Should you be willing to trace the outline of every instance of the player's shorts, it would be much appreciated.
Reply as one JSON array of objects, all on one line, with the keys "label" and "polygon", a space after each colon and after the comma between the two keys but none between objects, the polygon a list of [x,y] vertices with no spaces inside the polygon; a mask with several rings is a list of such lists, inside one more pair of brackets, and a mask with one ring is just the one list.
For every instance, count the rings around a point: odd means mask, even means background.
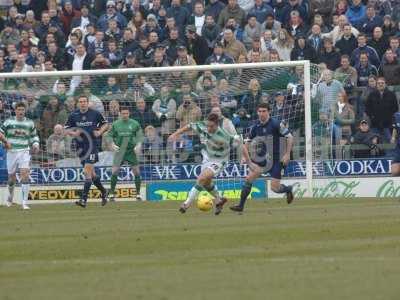
[{"label": "player's shorts", "polygon": [[266,161],[260,163],[260,162],[252,162],[254,163],[262,169],[263,174],[268,173],[269,173],[270,177],[274,179],[281,179],[282,164],[280,160],[274,160],[272,163],[272,165],[269,169]]},{"label": "player's shorts", "polygon": [[202,166],[201,167],[201,171],[206,170],[204,169],[209,169],[213,172],[214,176],[217,176],[224,168],[226,164],[226,160],[222,160],[218,159],[210,158],[206,156],[203,156]]},{"label": "player's shorts", "polygon": [[91,154],[87,154],[81,157],[80,158],[82,166],[85,166],[85,164],[94,164],[98,162],[99,160],[98,153],[89,153]]},{"label": "player's shorts", "polygon": [[113,166],[120,166],[126,162],[130,165],[132,166],[136,166],[140,163],[138,163],[137,155],[135,154],[133,149],[130,151],[126,151],[125,153],[121,151],[116,152],[113,159]]},{"label": "player's shorts", "polygon": [[29,150],[22,150],[20,151],[11,151],[7,152],[7,166],[8,174],[12,174],[16,173],[17,169],[26,169],[30,168],[31,155],[30,154]]},{"label": "player's shorts", "polygon": [[396,147],[394,151],[394,156],[392,162],[393,163],[400,163],[400,148],[398,147]]}]

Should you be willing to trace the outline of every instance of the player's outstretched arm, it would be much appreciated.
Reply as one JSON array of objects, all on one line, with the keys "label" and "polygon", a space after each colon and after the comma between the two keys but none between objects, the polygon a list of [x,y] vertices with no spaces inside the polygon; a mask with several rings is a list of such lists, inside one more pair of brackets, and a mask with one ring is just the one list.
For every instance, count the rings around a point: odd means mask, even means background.
[{"label": "player's outstretched arm", "polygon": [[182,134],[190,130],[191,128],[191,126],[189,124],[179,129],[174,133],[169,136],[168,140],[169,142],[173,142],[177,140]]}]

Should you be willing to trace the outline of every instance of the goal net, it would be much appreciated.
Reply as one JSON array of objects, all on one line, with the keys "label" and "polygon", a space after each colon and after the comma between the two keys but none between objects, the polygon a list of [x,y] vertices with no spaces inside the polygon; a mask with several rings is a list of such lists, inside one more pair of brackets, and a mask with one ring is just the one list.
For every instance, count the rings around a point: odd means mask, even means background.
[{"label": "goal net", "polygon": [[[282,181],[301,177],[305,185],[299,196],[312,196],[313,174],[313,163],[318,159],[335,159],[329,153],[329,139],[317,138],[318,128],[312,124],[320,112],[320,100],[311,101],[312,87],[317,89],[322,73],[318,66],[310,65],[308,61],[284,62],[248,64],[125,69],[28,73],[8,73],[0,74],[2,121],[12,114],[12,109],[20,100],[27,104],[27,116],[34,120],[40,139],[40,153],[33,156],[31,175],[31,200],[74,200],[79,198],[79,191],[84,178],[74,141],[64,133],[63,127],[69,114],[77,108],[77,96],[84,95],[89,97],[91,108],[100,111],[110,124],[119,118],[119,109],[123,106],[129,106],[131,117],[140,122],[144,135],[143,143],[136,149],[140,164],[140,171],[143,182],[142,198],[149,200],[185,200],[188,192],[201,170],[202,158],[201,154],[202,144],[200,138],[193,132],[188,132],[176,142],[168,143],[168,136],[179,128],[189,123],[204,120],[211,111],[221,115],[221,126],[229,132],[236,133],[246,139],[250,127],[257,119],[256,106],[263,101],[270,104],[272,116],[282,122],[294,135],[294,145],[290,163],[282,173]],[[231,150],[229,161],[222,172],[216,177],[216,184],[223,195],[231,199],[239,198],[243,180],[250,169],[241,163],[240,151]],[[97,169],[103,183],[107,186],[110,180],[113,155],[110,138],[106,134],[103,138]],[[133,174],[128,166],[123,166],[120,171],[116,198],[131,199],[136,193],[133,182]],[[253,185],[252,198],[266,199],[270,190],[266,183],[267,173]],[[1,185],[5,186],[8,177],[4,162],[0,172]],[[90,198],[98,197],[97,190],[92,190]]]}]

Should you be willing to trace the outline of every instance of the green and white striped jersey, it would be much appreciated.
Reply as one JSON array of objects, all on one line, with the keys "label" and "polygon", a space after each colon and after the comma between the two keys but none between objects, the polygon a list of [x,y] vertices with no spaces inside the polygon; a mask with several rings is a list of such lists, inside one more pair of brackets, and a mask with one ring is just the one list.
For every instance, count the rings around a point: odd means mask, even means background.
[{"label": "green and white striped jersey", "polygon": [[0,132],[5,136],[7,140],[11,145],[11,151],[25,150],[29,150],[31,145],[35,144],[35,143],[39,144],[39,138],[37,134],[35,126],[33,121],[27,118],[19,122],[14,116],[4,121],[4,123],[0,127]]},{"label": "green and white striped jersey", "polygon": [[241,144],[241,137],[238,135],[231,135],[224,129],[219,126],[216,132],[210,135],[207,130],[207,126],[205,121],[198,121],[200,122],[191,123],[189,124],[190,128],[196,132],[200,137],[203,148],[206,152],[209,157],[214,158],[221,159],[227,159],[228,161],[231,147]]}]

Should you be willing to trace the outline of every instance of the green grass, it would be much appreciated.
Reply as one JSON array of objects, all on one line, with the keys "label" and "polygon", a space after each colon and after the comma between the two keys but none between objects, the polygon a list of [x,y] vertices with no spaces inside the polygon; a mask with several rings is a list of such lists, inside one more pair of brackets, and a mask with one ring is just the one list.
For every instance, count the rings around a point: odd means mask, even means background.
[{"label": "green grass", "polygon": [[115,203],[102,208],[97,204],[90,204],[86,210],[70,205],[35,205],[29,213],[16,208],[0,207],[0,299],[58,299],[191,299],[308,299],[400,299],[400,203],[394,200],[365,200],[303,200],[288,207],[284,201],[250,202],[246,214],[239,216],[226,210],[218,217],[192,209],[185,216],[177,213],[178,202],[150,203]]}]

